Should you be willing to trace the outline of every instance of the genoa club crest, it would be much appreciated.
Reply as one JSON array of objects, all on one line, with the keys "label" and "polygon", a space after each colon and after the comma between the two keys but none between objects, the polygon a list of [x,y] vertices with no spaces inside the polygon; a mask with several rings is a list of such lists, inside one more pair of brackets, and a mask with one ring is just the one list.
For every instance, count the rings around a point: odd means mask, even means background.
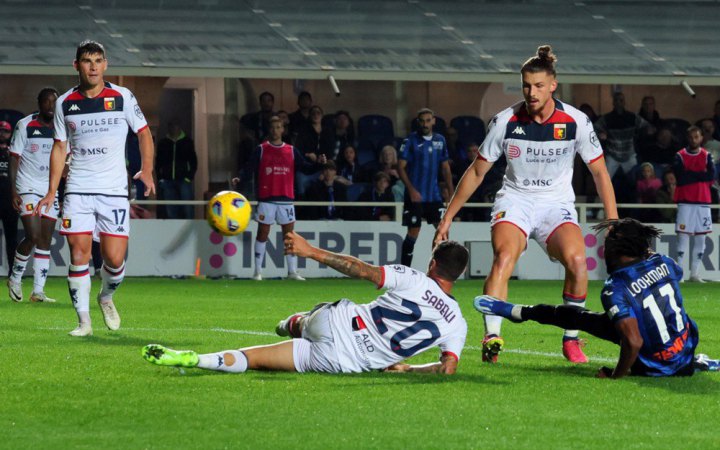
[{"label": "genoa club crest", "polygon": [[555,124],[554,127],[554,133],[553,135],[555,140],[564,140],[566,136],[566,124]]},{"label": "genoa club crest", "polygon": [[66,229],[69,229],[71,226],[71,220],[68,218],[64,218],[62,221],[62,227]]},{"label": "genoa club crest", "polygon": [[115,110],[115,99],[113,98],[108,98],[104,99],[104,109],[107,111],[111,111]]}]

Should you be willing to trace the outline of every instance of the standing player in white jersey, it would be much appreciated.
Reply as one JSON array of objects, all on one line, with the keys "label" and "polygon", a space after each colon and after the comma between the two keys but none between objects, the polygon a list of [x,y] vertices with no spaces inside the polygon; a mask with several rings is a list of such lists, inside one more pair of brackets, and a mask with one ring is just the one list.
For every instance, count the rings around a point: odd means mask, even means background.
[{"label": "standing player in white jersey", "polygon": [[[436,233],[436,241],[446,240],[454,217],[473,192],[480,186],[485,175],[500,156],[505,154],[508,164],[502,187],[496,196],[491,219],[491,236],[494,254],[493,264],[484,286],[483,293],[503,300],[507,300],[509,279],[530,238],[535,239],[551,258],[560,262],[565,268],[565,278],[562,296],[564,303],[584,307],[587,290],[587,271],[583,236],[578,225],[571,182],[575,155],[579,154],[591,172],[608,219],[618,218],[614,193],[603,157],[603,151],[589,119],[580,111],[553,98],[557,85],[555,66],[556,59],[549,46],[540,46],[536,55],[525,62],[521,70],[524,101],[502,111],[492,119],[487,136],[478,152],[476,159],[463,176]],[[500,336],[501,316],[486,315],[485,320],[486,333],[483,342],[483,361],[494,363],[505,342]],[[580,348],[577,330],[566,330],[563,339],[563,353],[570,362],[583,363],[588,360]]]},{"label": "standing player in white jersey", "polygon": [[56,301],[47,296],[44,291],[50,263],[50,244],[59,212],[58,204],[56,200],[51,211],[39,217],[33,214],[36,203],[44,196],[47,190],[50,155],[53,144],[53,120],[55,103],[59,93],[53,88],[43,88],[38,95],[38,112],[23,118],[17,123],[10,147],[10,178],[13,204],[20,214],[25,234],[24,238],[17,246],[10,276],[8,280],[9,295],[12,300],[18,302],[23,300],[21,280],[31,253],[34,247],[33,263],[34,275],[33,290],[29,301],[51,303]]},{"label": "standing player in white jersey", "polygon": [[153,141],[144,116],[133,94],[128,89],[103,81],[108,64],[103,46],[95,41],[84,41],[78,46],[73,64],[79,75],[79,85],[58,98],[55,111],[55,141],[51,155],[49,190],[36,208],[36,214],[46,211],[55,201],[55,194],[63,171],[68,141],[72,157],[66,184],[62,216],[61,234],[67,236],[71,254],[68,281],[70,295],[79,319],[78,327],[69,333],[73,336],[92,335],[89,307],[91,283],[88,267],[94,230],[99,234],[103,261],[102,288],[97,298],[107,327],[116,331],[120,326],[120,318],[113,302],[113,294],[124,278],[129,224],[128,180],[125,162],[125,144],[128,126],[138,135],[142,160],[141,170],[133,177],[142,181],[146,187],[145,195],[154,194],[153,167]]},{"label": "standing player in white jersey", "polygon": [[[319,304],[310,312],[294,314],[279,323],[275,331],[281,336],[289,336],[295,339],[275,344],[199,355],[193,351],[176,351],[154,343],[143,348],[143,356],[148,361],[159,365],[201,368],[211,370],[240,373],[249,370],[278,370],[296,372],[354,373],[382,369],[400,372],[430,372],[451,374],[455,372],[466,338],[467,326],[457,302],[450,294],[455,281],[464,271],[468,260],[468,251],[455,241],[440,242],[433,251],[427,274],[402,265],[384,266],[380,267],[368,264],[354,257],[329,252],[312,246],[298,234],[290,231],[285,238],[286,253],[311,258],[349,276],[370,281],[387,291],[370,304],[357,304],[345,299],[332,303]],[[441,350],[440,361],[423,365],[409,365],[401,362],[436,345]]]}]

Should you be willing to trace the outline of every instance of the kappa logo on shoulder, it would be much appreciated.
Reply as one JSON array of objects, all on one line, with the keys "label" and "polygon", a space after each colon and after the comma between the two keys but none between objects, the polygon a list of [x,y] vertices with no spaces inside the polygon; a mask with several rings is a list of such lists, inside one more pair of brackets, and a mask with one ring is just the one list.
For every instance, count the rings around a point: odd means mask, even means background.
[{"label": "kappa logo on shoulder", "polygon": [[526,135],[525,131],[524,130],[521,126],[516,126],[516,127],[512,132],[512,134],[522,135]]},{"label": "kappa logo on shoulder", "polygon": [[80,111],[80,109],[78,105],[77,104],[73,104],[69,107],[69,111]]},{"label": "kappa logo on shoulder", "polygon": [[42,135],[42,133],[38,130],[36,128],[32,134],[33,136]]}]

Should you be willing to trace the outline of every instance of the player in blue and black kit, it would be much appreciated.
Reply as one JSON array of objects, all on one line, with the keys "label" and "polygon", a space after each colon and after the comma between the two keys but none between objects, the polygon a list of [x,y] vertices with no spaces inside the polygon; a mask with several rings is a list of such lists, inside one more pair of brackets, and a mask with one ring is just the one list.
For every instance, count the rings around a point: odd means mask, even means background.
[{"label": "player in blue and black kit", "polygon": [[407,234],[402,245],[401,265],[411,266],[415,243],[419,234],[423,218],[436,227],[440,221],[444,207],[443,198],[438,182],[440,174],[447,186],[447,193],[454,191],[446,141],[442,135],[433,133],[432,129],[435,124],[435,117],[433,111],[427,108],[422,108],[417,115],[419,130],[410,134],[404,141],[400,150],[398,169],[399,176],[405,186],[405,195],[402,224],[408,228]]},{"label": "player in blue and black kit", "polygon": [[595,312],[572,305],[545,305],[525,306],[499,301],[487,296],[476,297],[474,305],[483,314],[499,315],[515,322],[530,320],[564,328],[575,328],[620,345],[620,355],[616,368],[601,367],[597,375],[602,378],[619,378],[628,374],[644,376],[682,376],[691,375],[698,370],[720,371],[720,361],[710,359],[704,354],[694,355],[699,340],[697,326],[685,311],[679,285],[683,270],[669,257],[651,252],[651,243],[661,233],[657,228],[643,224],[633,219],[608,220],[595,226],[596,231],[607,230],[605,245],[605,257],[609,276],[600,295],[605,313]]}]

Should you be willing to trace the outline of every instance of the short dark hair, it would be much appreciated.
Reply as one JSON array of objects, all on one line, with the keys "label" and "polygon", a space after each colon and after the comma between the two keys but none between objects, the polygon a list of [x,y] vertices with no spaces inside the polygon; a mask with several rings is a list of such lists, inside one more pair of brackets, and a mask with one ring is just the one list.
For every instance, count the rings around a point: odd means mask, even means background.
[{"label": "short dark hair", "polygon": [[592,227],[597,232],[607,230],[604,247],[604,254],[608,272],[611,273],[620,268],[621,268],[620,257],[627,257],[635,259],[645,259],[650,255],[652,246],[654,239],[660,236],[661,232],[658,228],[644,224],[632,218],[623,218],[625,219],[606,220]]},{"label": "short dark hair", "polygon": [[58,92],[55,88],[51,87],[44,87],[39,93],[37,97],[38,104],[39,103],[43,101],[43,100],[51,95],[59,96]]},{"label": "short dark hair", "polygon": [[79,61],[82,56],[86,54],[101,54],[105,59],[105,55],[106,57],[104,46],[98,42],[93,40],[83,40],[78,46],[76,50],[76,54],[75,61]]},{"label": "short dark hair", "polygon": [[419,110],[416,117],[419,119],[420,117],[421,116],[425,114],[429,114],[435,117],[434,111],[429,108],[426,107]]},{"label": "short dark hair", "polygon": [[456,241],[447,240],[439,243],[434,249],[432,255],[432,259],[436,261],[435,269],[438,276],[449,281],[455,281],[465,271],[469,258],[469,253],[467,249]]},{"label": "short dark hair", "polygon": [[299,100],[304,97],[306,97],[312,100],[312,96],[310,92],[306,91],[303,91],[298,94],[298,100]]},{"label": "short dark hair", "polygon": [[532,73],[546,72],[551,75],[556,76],[555,64],[558,59],[552,51],[552,47],[548,45],[544,45],[537,48],[536,55],[528,59],[521,67],[521,73],[529,72]]},{"label": "short dark hair", "polygon": [[267,91],[263,91],[259,96],[258,98],[261,102],[264,96],[269,96],[273,101],[274,103],[274,95],[271,93]]},{"label": "short dark hair", "polygon": [[322,165],[322,170],[337,170],[337,167],[334,161],[332,160],[327,160],[325,164]]},{"label": "short dark hair", "polygon": [[390,176],[386,173],[381,171],[379,172],[377,172],[374,177],[374,182],[376,183],[382,179],[386,179],[389,183],[391,180]]},{"label": "short dark hair", "polygon": [[274,115],[269,119],[268,123],[271,124],[275,123],[279,123],[284,126],[285,125],[283,119],[276,115]]},{"label": "short dark hair", "polygon": [[695,125],[691,125],[691,126],[687,128],[687,133],[690,134],[694,132],[699,132],[697,133],[703,134],[701,128]]}]

